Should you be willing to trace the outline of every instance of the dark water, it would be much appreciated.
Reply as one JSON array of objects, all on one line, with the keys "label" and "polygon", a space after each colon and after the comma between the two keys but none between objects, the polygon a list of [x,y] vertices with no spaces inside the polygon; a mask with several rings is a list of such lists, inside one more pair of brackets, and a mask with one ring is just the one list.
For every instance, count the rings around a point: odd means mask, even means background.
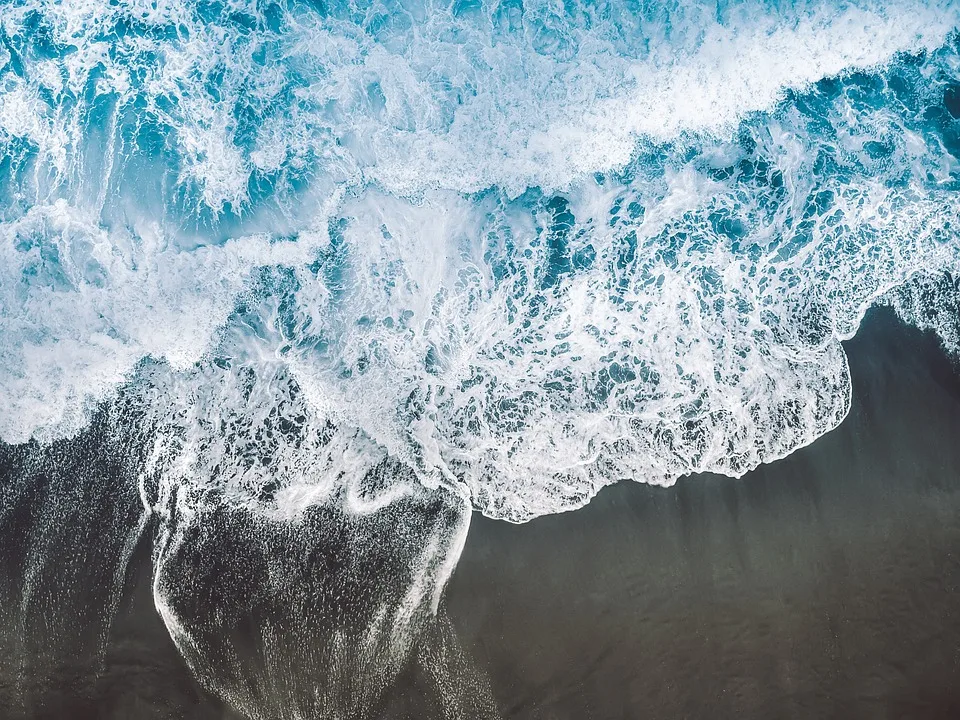
[{"label": "dark water", "polygon": [[[854,384],[854,410],[842,426],[804,450],[737,480],[711,476],[689,478],[666,490],[627,482],[605,490],[585,509],[516,526],[476,517],[438,623],[419,654],[368,717],[477,717],[481,712],[457,693],[491,697],[504,718],[960,718],[960,376],[933,338],[902,326],[887,312],[875,312],[848,347]],[[154,608],[151,587],[151,534],[133,478],[132,460],[96,426],[75,441],[58,445],[41,466],[29,463],[23,450],[4,450],[0,515],[0,718],[237,718],[193,679]],[[221,537],[239,569],[208,564],[195,612],[206,613],[228,575],[239,600],[230,606],[232,631],[252,639],[236,642],[252,666],[265,667],[258,642],[264,610],[242,586],[245,543],[223,524]],[[301,637],[317,631],[288,614],[284,632]],[[291,668],[286,681],[310,684],[310,675]]]}]

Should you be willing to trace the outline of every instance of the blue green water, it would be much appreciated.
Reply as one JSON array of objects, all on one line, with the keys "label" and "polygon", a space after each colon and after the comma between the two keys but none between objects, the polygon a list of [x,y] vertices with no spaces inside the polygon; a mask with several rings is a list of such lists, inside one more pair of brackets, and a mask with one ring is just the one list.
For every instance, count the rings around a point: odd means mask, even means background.
[{"label": "blue green water", "polygon": [[[602,487],[624,479],[667,486],[688,473],[713,472],[736,477],[809,444],[844,421],[852,401],[845,347],[870,307],[889,304],[906,321],[936,332],[947,350],[960,353],[960,3],[937,0],[675,3],[508,0],[309,2],[250,0],[0,0],[0,439],[11,459],[0,482],[0,518],[29,518],[11,615],[19,648],[35,620],[60,642],[74,630],[49,619],[47,598],[83,597],[85,544],[98,541],[115,585],[97,619],[108,630],[136,543],[152,532],[152,601],[180,654],[201,685],[248,718],[375,715],[386,689],[414,663],[431,677],[450,717],[459,697],[475,703],[459,717],[497,716],[482,674],[473,677],[442,614],[442,594],[463,550],[473,511],[513,523],[583,507]],[[33,660],[13,654],[9,666],[20,683]],[[121,497],[104,524],[97,502]]]},{"label": "blue green water", "polygon": [[453,2],[6,1],[0,8],[0,358],[0,436],[8,443],[73,435],[119,392],[148,416],[158,469],[194,489],[284,511],[335,496],[349,482],[333,469],[397,461],[424,487],[448,486],[488,516],[519,520],[581,506],[603,485],[625,478],[661,484],[703,469],[736,475],[806,444],[840,423],[849,408],[849,378],[840,341],[853,335],[866,308],[884,302],[955,342],[955,330],[943,313],[957,261],[960,164],[960,7],[950,2],[655,3]]}]

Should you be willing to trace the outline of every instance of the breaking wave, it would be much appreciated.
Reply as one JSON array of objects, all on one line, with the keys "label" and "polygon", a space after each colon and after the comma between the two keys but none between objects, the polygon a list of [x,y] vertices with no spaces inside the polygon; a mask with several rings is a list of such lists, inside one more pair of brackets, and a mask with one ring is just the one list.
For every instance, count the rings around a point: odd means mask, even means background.
[{"label": "breaking wave", "polygon": [[450,4],[202,1],[48,2],[7,2],[0,13],[0,399],[0,438],[13,443],[71,435],[121,389],[147,407],[157,466],[193,488],[281,514],[343,493],[361,509],[406,493],[400,481],[371,498],[345,480],[389,460],[409,469],[425,487],[449,486],[486,515],[516,521],[582,506],[601,486],[623,478],[665,484],[697,470],[737,475],[808,443],[840,422],[849,408],[849,378],[840,341],[853,335],[865,310],[920,274],[933,279],[955,269],[960,98],[956,3],[566,3],[458,0]]},{"label": "breaking wave", "polygon": [[[957,349],[956,303],[960,268],[960,5],[954,2],[612,2],[361,0],[11,0],[0,6],[0,405],[0,440],[47,443],[76,434],[102,409],[144,454],[138,482],[145,510],[160,520],[155,553],[157,605],[179,647],[199,676],[217,653],[218,631],[187,626],[190,592],[179,582],[207,527],[245,523],[265,537],[293,539],[284,528],[318,523],[348,549],[394,543],[399,591],[376,593],[351,646],[383,677],[397,673],[414,641],[404,629],[436,610],[465,538],[471,510],[514,522],[581,507],[603,486],[625,478],[663,485],[700,470],[735,476],[790,453],[840,424],[850,406],[850,380],[843,348],[872,304],[889,304]],[[257,703],[248,685],[208,680],[219,693],[248,708]],[[333,649],[316,663],[342,657],[348,631],[340,627]],[[346,670],[333,695],[355,696]]]}]

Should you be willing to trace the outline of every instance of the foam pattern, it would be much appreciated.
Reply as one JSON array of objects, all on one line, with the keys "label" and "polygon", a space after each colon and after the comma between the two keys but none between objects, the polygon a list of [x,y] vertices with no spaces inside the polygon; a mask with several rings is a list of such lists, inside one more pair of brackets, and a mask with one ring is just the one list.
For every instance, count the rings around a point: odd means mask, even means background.
[{"label": "foam pattern", "polygon": [[490,516],[516,522],[581,506],[605,485],[625,478],[668,485],[684,474],[707,471],[735,476],[792,452],[839,424],[850,407],[850,380],[841,341],[852,336],[868,307],[884,301],[949,336],[944,293],[897,290],[951,282],[957,270],[960,156],[960,6],[952,2],[559,3],[526,1],[255,2],[251,0],[15,0],[0,7],[0,401],[0,439],[46,441],[78,432],[97,406],[120,399],[138,407],[153,450],[148,475],[187,508],[209,507],[212,499],[279,519],[327,503],[364,518],[428,490],[445,493]]}]

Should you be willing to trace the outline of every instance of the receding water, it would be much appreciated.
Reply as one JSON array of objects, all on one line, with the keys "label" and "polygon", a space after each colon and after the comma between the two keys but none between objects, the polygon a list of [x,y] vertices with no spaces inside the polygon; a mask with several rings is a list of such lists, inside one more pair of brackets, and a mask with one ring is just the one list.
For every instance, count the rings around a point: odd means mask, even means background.
[{"label": "receding water", "polygon": [[[960,269],[960,3],[939,0],[675,3],[474,1],[6,0],[0,5],[0,441],[6,443],[0,509],[4,538],[3,697],[20,707],[44,678],[73,676],[77,697],[94,697],[88,667],[102,667],[129,588],[147,588],[165,629],[182,696],[250,717],[375,717],[429,705],[454,718],[503,713],[502,695],[442,602],[477,517],[500,538],[508,523],[588,522],[548,517],[583,508],[603,489],[622,480],[681,489],[611,488],[656,502],[775,467],[844,422],[855,398],[846,347],[871,307],[885,306],[952,358],[960,352],[957,315]],[[419,687],[405,710],[387,708],[391,687]]]}]

